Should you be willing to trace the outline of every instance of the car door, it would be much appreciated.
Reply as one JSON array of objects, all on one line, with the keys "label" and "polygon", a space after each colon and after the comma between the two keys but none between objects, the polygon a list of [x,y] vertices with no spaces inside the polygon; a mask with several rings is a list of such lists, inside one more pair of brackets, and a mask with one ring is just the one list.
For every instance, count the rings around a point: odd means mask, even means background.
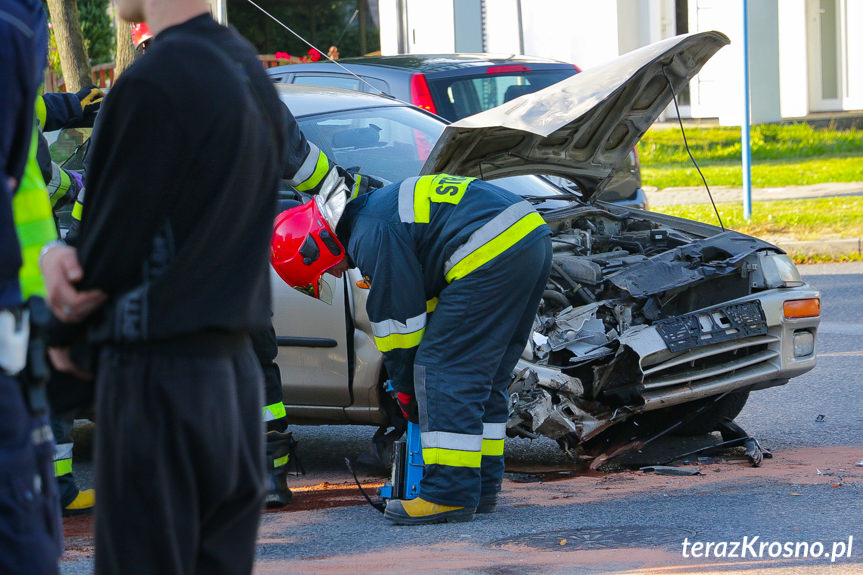
[{"label": "car door", "polygon": [[348,348],[347,325],[347,306],[344,280],[327,274],[323,276],[333,297],[330,303],[309,296],[287,285],[270,267],[274,309],[273,322],[279,346],[278,363],[282,372],[282,381],[286,404],[314,406],[345,407],[351,404],[348,373],[349,359],[352,355]]}]

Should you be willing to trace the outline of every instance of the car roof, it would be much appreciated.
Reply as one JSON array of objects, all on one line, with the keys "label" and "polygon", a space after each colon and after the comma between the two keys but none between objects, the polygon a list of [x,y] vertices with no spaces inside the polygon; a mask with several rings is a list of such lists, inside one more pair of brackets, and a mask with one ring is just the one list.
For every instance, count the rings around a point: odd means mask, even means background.
[{"label": "car roof", "polygon": [[[541,65],[545,68],[573,68],[572,64],[556,60],[525,56],[461,53],[463,54],[413,54],[386,56],[373,56],[346,58],[338,60],[339,64],[349,67],[358,66],[369,66],[409,72],[430,74],[440,72],[503,65]],[[307,70],[329,70],[337,65],[329,62],[284,65],[267,69],[268,74]]]},{"label": "car roof", "polygon": [[338,88],[285,84],[274,84],[280,99],[286,104],[295,117],[299,117],[346,110],[387,106],[397,106],[414,107],[391,97]]},{"label": "car roof", "polygon": [[371,65],[414,70],[418,72],[429,73],[448,70],[487,66],[511,64],[558,64],[564,67],[569,67],[573,65],[561,61],[524,56],[484,54],[416,54],[346,58],[338,61],[343,64]]}]

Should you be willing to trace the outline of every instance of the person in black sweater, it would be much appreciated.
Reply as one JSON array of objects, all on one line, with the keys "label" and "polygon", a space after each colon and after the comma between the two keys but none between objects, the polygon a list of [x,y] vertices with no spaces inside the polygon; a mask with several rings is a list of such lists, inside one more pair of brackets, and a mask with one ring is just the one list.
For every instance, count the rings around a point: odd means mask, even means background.
[{"label": "person in black sweater", "polygon": [[[69,264],[67,248],[47,251],[43,263],[52,305],[62,321],[85,322],[88,340],[101,346],[97,370],[96,488],[99,496],[96,512],[96,573],[250,573],[252,568],[255,537],[264,494],[264,451],[261,436],[261,371],[246,334],[270,328],[270,301],[267,253],[279,175],[284,172],[289,117],[258,62],[253,48],[236,33],[213,22],[205,0],[120,0],[117,7],[124,20],[146,20],[156,37],[147,54],[124,73],[105,100],[93,138],[87,192],[75,265]],[[58,298],[57,275],[74,284],[78,294],[105,293],[105,305],[77,304],[74,295]]]}]

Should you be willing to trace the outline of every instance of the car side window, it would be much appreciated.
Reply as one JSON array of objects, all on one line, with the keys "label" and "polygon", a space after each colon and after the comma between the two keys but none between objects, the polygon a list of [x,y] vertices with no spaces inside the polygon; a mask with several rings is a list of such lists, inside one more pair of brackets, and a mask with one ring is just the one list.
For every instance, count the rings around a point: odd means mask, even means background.
[{"label": "car side window", "polygon": [[[388,83],[380,79],[367,76],[362,76],[363,80],[369,83],[373,87],[385,94],[392,94],[390,87]],[[373,93],[379,93],[367,85],[364,84],[362,87],[363,91]]]},{"label": "car side window", "polygon": [[317,86],[338,88],[354,90],[360,90],[360,82],[354,77],[349,75],[333,74],[295,74],[293,83],[298,85]]}]

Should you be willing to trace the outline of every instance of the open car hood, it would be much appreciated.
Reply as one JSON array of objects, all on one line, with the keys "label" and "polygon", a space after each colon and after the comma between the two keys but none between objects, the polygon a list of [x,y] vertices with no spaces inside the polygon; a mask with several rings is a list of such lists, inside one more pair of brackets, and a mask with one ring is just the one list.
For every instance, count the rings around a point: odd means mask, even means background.
[{"label": "open car hood", "polygon": [[564,177],[577,183],[587,200],[603,187],[604,183],[672,99],[669,80],[676,95],[715,53],[730,41],[721,32],[712,31],[670,38],[625,54],[603,65],[585,71],[540,91],[520,97],[495,108],[463,119],[447,126],[424,165],[421,174],[445,173],[488,179],[528,174],[544,174]]}]

